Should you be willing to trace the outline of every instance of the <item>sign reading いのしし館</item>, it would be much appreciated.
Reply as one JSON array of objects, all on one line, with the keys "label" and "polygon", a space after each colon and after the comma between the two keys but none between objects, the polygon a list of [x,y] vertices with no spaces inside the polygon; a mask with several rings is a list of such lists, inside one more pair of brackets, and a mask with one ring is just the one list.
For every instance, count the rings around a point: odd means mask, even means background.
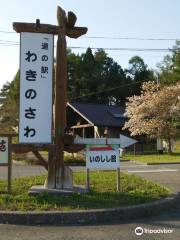
[{"label": "sign reading \u3044\u306e\u3057\u3057\u9928", "polygon": [[54,39],[52,34],[30,33],[26,32],[22,32],[21,35],[20,60],[20,99],[19,142],[22,143],[51,143],[52,135],[52,88],[53,66],[53,53]]},{"label": "sign reading \u3044\u306e\u3057\u3057\u9928", "polygon": [[8,159],[9,155],[8,148],[8,137],[0,137],[0,165],[3,164],[8,164]]},{"label": "sign reading \u3044\u306e\u3057\u3057\u9928", "polygon": [[86,168],[91,169],[116,169],[120,167],[119,152],[119,146],[115,145],[87,145],[86,150]]}]

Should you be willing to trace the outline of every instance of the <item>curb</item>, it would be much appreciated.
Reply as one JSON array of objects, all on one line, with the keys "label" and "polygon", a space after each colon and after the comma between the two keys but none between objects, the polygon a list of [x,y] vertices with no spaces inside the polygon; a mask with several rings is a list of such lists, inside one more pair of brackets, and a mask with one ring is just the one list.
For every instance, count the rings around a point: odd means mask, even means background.
[{"label": "curb", "polygon": [[84,210],[79,211],[63,212],[56,211],[40,212],[24,212],[16,211],[18,212],[6,211],[0,211],[0,224],[5,224],[28,225],[84,225],[89,224],[110,223],[116,221],[129,220],[156,215],[164,211],[175,208],[180,201],[180,194],[176,194],[167,198],[155,201],[155,202],[137,205],[135,206],[125,207],[110,209]]},{"label": "curb", "polygon": [[180,162],[158,162],[160,163],[153,162],[149,162],[151,163],[147,163],[147,165],[162,165],[175,164],[180,164]]}]

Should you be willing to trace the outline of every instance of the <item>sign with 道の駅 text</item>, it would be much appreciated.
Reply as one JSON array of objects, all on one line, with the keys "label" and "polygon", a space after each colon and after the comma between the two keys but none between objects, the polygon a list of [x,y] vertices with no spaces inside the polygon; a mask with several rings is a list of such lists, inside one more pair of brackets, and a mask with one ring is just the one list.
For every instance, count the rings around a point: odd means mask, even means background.
[{"label": "sign with \u9053\u306e\u99c5 text", "polygon": [[32,33],[22,32],[21,35],[20,62],[20,111],[19,134],[19,143],[51,143],[52,121],[52,87],[53,65],[53,35],[51,34]]},{"label": "sign with \u9053\u306e\u99c5 text", "polygon": [[9,153],[8,148],[8,137],[0,137],[0,165],[3,164],[8,164],[8,158],[9,154],[8,151]]},{"label": "sign with \u9053\u306e\u99c5 text", "polygon": [[87,145],[86,150],[86,168],[91,169],[116,169],[120,167],[119,154],[118,146],[116,145]]}]

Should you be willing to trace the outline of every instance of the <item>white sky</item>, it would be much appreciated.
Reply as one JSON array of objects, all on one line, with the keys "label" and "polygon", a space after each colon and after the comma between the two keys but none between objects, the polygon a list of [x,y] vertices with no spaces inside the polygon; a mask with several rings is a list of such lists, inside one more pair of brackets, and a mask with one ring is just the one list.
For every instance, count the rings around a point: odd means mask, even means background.
[{"label": "white sky", "polygon": [[[180,39],[180,16],[179,12],[180,8],[180,0],[153,0],[149,1],[145,0],[73,0],[27,0],[14,0],[10,1],[0,0],[0,85],[0,89],[6,81],[11,81],[16,73],[19,66],[19,46],[5,46],[2,41],[14,41],[19,42],[19,34],[15,33],[3,33],[2,31],[7,31],[12,32],[12,22],[34,22],[38,17],[42,23],[57,24],[56,15],[57,4],[67,11],[72,11],[76,14],[78,19],[76,25],[89,27],[87,36],[123,37],[150,38],[167,38]],[[76,40],[68,39],[68,46],[95,47],[104,48],[172,48],[176,41],[152,41],[124,40],[80,38]],[[161,61],[166,53],[160,52],[139,52],[117,51],[107,51],[110,57],[113,57],[123,68],[128,67],[128,62],[131,57],[135,55],[141,56],[150,68],[155,68],[157,63]],[[82,52],[86,50],[72,50],[75,52]]]}]

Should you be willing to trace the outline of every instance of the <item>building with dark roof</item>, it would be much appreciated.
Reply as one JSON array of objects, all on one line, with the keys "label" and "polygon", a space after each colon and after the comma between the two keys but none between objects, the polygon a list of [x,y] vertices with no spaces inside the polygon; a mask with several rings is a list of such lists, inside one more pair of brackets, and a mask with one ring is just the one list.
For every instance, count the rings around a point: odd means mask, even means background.
[{"label": "building with dark roof", "polygon": [[102,137],[106,135],[106,136],[113,137],[119,137],[120,133],[124,133],[122,129],[127,118],[124,116],[125,108],[124,108],[120,106],[110,106],[101,104],[81,103],[73,102],[75,103],[68,103],[67,106],[67,122],[68,126],[67,127],[71,129],[74,133],[74,134],[78,135],[82,137]]}]

